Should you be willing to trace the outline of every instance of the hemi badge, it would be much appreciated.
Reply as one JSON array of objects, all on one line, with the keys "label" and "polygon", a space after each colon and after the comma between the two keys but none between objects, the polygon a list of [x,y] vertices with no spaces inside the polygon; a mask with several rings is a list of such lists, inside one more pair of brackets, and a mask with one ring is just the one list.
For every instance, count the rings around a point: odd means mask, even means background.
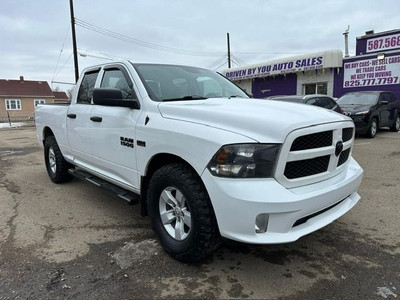
[{"label": "hemi badge", "polygon": [[146,142],[144,141],[137,140],[137,145],[142,147],[146,147]]}]

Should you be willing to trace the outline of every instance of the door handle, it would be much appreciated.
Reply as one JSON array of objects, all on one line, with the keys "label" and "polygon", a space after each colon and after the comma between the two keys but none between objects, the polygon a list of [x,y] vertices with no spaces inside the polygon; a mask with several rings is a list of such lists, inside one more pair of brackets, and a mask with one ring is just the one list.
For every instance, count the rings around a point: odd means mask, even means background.
[{"label": "door handle", "polygon": [[72,119],[76,119],[77,115],[72,113],[68,113],[70,114],[67,114],[67,117]]},{"label": "door handle", "polygon": [[102,117],[95,116],[91,116],[93,117],[90,117],[90,120],[94,122],[102,122]]}]

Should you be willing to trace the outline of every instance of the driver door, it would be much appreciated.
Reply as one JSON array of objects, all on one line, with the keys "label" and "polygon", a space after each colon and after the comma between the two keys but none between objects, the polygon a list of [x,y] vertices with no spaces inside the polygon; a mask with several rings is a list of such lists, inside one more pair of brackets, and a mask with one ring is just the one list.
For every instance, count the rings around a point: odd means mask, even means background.
[{"label": "driver door", "polygon": [[[104,106],[93,104],[91,114],[92,123],[91,128],[93,155],[93,167],[100,173],[110,179],[128,187],[139,188],[139,179],[137,171],[136,154],[136,124],[141,113],[141,109],[134,109],[125,107],[109,106]],[[133,83],[128,73],[124,67],[119,65],[105,67],[100,84],[100,88],[116,88],[121,90],[125,100],[137,99],[136,95],[133,89]]]}]

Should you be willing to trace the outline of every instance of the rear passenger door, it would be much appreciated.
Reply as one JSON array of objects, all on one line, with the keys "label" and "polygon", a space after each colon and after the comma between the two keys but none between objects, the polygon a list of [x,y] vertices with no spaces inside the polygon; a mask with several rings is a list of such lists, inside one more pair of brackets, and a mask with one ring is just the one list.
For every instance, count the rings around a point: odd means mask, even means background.
[{"label": "rear passenger door", "polygon": [[72,103],[69,107],[66,120],[67,132],[70,148],[74,158],[74,163],[83,167],[90,168],[92,163],[93,146],[91,142],[92,137],[90,128],[91,124],[90,119],[92,107],[92,98],[93,92],[100,68],[96,68],[88,71],[84,74],[79,86],[79,88],[76,103]]}]

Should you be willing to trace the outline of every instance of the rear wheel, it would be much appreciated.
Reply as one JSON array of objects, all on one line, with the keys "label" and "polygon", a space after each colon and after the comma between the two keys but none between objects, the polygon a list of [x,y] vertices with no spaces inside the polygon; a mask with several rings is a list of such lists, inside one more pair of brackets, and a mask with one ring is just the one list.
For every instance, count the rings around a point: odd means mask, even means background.
[{"label": "rear wheel", "polygon": [[393,124],[390,129],[392,130],[390,131],[397,132],[400,130],[400,115],[397,115],[396,119],[395,117],[395,122]]},{"label": "rear wheel", "polygon": [[162,167],[154,173],[150,181],[148,191],[147,203],[149,215],[151,219],[153,229],[165,251],[173,257],[181,261],[188,262],[195,262],[211,254],[220,244],[220,237],[216,220],[212,206],[206,190],[197,174],[189,166],[179,163],[174,163]]},{"label": "rear wheel", "polygon": [[55,183],[61,183],[66,182],[72,179],[72,175],[68,173],[68,169],[72,168],[73,166],[65,160],[54,136],[50,136],[46,138],[44,148],[44,153],[45,161],[47,172],[51,180]]},{"label": "rear wheel", "polygon": [[376,118],[373,118],[371,121],[370,125],[367,132],[367,137],[369,138],[373,138],[375,137],[378,130],[378,123]]}]

